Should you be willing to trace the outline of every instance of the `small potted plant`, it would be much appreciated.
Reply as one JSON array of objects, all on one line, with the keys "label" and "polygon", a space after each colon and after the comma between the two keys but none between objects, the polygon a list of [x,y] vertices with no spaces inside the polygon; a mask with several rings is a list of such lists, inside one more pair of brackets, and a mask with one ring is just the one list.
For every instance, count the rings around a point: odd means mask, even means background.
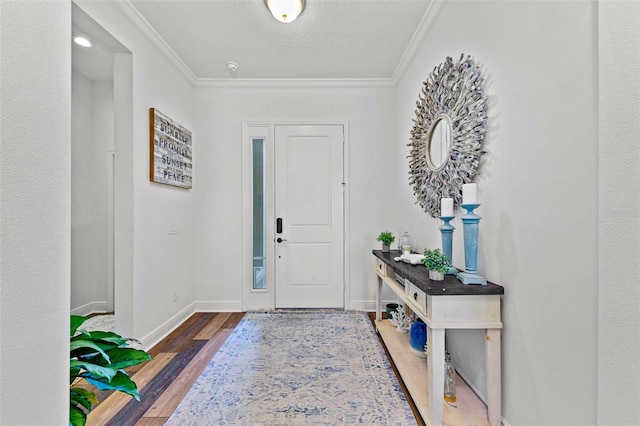
[{"label": "small potted plant", "polygon": [[439,249],[431,250],[425,248],[424,254],[424,258],[423,262],[429,271],[429,277],[431,280],[440,281],[444,280],[444,275],[451,265],[450,261],[443,252]]},{"label": "small potted plant", "polygon": [[382,231],[377,238],[377,241],[380,241],[382,244],[382,251],[385,252],[389,252],[390,248],[390,245],[395,241],[395,237],[394,234],[388,231]]}]

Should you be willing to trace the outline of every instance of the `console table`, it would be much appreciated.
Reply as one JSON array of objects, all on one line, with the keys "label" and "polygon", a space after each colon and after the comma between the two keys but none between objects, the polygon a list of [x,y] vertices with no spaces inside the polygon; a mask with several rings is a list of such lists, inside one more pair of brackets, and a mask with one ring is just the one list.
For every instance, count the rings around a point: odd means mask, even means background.
[{"label": "console table", "polygon": [[[444,281],[433,281],[429,279],[427,269],[422,265],[412,265],[395,261],[394,257],[400,256],[400,251],[383,252],[379,250],[372,250],[375,257],[377,282],[376,293],[376,327],[420,413],[429,425],[456,424],[488,424],[497,426],[501,424],[501,323],[500,302],[505,288],[493,283],[486,285],[464,285],[452,275],[446,275]],[[454,407],[444,403],[445,329],[486,329],[487,408],[458,377],[456,381],[457,402]],[[382,320],[381,292],[383,284],[387,285],[410,310],[427,324],[428,354],[426,361],[410,353],[407,335],[397,332],[387,320]]]}]

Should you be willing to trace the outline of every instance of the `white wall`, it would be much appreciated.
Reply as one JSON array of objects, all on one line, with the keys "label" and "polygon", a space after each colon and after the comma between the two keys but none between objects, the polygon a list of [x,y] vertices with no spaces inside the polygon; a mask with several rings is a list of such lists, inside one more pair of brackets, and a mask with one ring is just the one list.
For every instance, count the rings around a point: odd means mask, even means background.
[{"label": "white wall", "polygon": [[[504,287],[502,349],[503,417],[512,425],[546,425],[595,424],[597,405],[598,219],[598,141],[597,6],[591,2],[465,2],[446,2],[401,79],[397,92],[398,126],[396,141],[396,169],[399,174],[408,168],[406,143],[409,137],[416,100],[423,81],[446,56],[458,58],[461,53],[471,54],[484,70],[486,92],[489,97],[489,131],[485,139],[485,154],[478,179],[480,209],[479,273]],[[458,331],[446,333],[454,361],[481,392],[486,393],[483,332]],[[400,204],[407,214],[399,220],[414,224],[419,247],[440,247],[439,221],[421,212],[406,180]],[[462,223],[455,219],[454,264],[464,266]]]},{"label": "white wall", "polygon": [[[122,147],[122,141],[116,138],[116,259],[118,250],[132,252],[131,265],[124,266],[132,275],[116,282],[116,318],[120,313],[118,309],[118,294],[128,299],[124,316],[130,318],[131,324],[123,324],[121,331],[132,337],[145,339],[143,343],[150,344],[168,330],[164,329],[182,318],[191,309],[194,298],[194,200],[198,183],[190,190],[149,182],[149,108],[156,108],[193,132],[193,88],[189,80],[139,31],[124,18],[116,5],[106,2],[77,1],[78,6],[131,52],[133,76],[132,87],[132,145]],[[128,221],[133,238],[119,235],[117,224]],[[170,223],[177,223],[178,235],[169,235]],[[120,185],[131,191],[123,200]],[[194,134],[194,152],[198,151],[199,137]],[[132,218],[120,217],[123,211],[131,210]],[[131,176],[128,182],[118,182],[124,176]],[[119,210],[118,199],[127,207]],[[116,54],[115,65],[117,74],[119,60]],[[172,302],[174,291],[177,295],[177,302]],[[194,169],[198,168],[196,152]],[[116,277],[120,276],[116,269]]]},{"label": "white wall", "polygon": [[350,292],[347,296],[347,307],[373,309],[375,294],[371,249],[377,246],[375,239],[379,231],[393,220],[396,208],[392,201],[397,188],[395,172],[388,170],[388,162],[396,153],[397,148],[394,139],[393,88],[335,87],[329,84],[315,88],[292,87],[252,87],[196,88],[195,104],[197,133],[201,139],[195,156],[200,162],[193,179],[200,188],[196,202],[196,226],[198,233],[196,244],[196,298],[200,306],[221,309],[239,308],[242,295],[240,284],[241,255],[241,134],[243,121],[305,121],[348,122],[350,171],[348,179],[350,212],[350,277]]},{"label": "white wall", "polygon": [[93,82],[74,70],[72,74],[72,145],[71,248],[72,252],[71,273],[71,308],[73,313],[84,315],[93,312],[107,312],[107,289],[109,273],[108,268],[108,252],[107,181],[108,151],[113,149],[114,126],[113,115],[113,82]]},{"label": "white wall", "polygon": [[[0,425],[23,425],[66,424],[68,420],[68,384],[70,260],[70,189],[71,49],[71,5],[67,2],[17,2],[1,1],[0,9],[0,186]],[[38,395],[36,410],[34,400],[26,395]]]},{"label": "white wall", "polygon": [[640,425],[640,327],[640,217],[640,80],[640,2],[600,2],[599,7],[599,100],[599,206],[599,256],[598,365],[598,425]]}]

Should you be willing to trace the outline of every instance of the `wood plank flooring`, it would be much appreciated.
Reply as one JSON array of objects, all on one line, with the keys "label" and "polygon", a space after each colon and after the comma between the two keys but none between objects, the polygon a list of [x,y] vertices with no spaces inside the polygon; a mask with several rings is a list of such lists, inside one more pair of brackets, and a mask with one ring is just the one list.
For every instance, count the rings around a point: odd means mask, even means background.
[{"label": "wood plank flooring", "polygon": [[[160,426],[164,424],[212,358],[243,317],[245,313],[195,313],[168,336],[150,350],[153,360],[142,365],[133,367],[127,370],[137,384],[140,391],[140,402],[126,395],[115,392],[103,392],[92,389],[96,394],[100,402],[89,415],[87,425],[92,426],[104,425],[115,426],[135,425],[140,426]],[[422,420],[394,366],[392,366],[420,426],[425,424]],[[372,324],[376,314],[369,313]]]}]

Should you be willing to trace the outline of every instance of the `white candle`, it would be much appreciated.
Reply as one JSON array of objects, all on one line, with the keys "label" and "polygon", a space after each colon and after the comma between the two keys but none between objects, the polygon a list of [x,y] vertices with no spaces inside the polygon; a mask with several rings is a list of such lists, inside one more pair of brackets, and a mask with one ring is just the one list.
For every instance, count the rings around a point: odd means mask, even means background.
[{"label": "white candle", "polygon": [[444,217],[452,217],[453,215],[453,198],[442,198],[441,201],[441,216]]},{"label": "white candle", "polygon": [[463,184],[463,204],[478,204],[477,199],[477,185],[476,183],[472,183],[470,184]]}]

